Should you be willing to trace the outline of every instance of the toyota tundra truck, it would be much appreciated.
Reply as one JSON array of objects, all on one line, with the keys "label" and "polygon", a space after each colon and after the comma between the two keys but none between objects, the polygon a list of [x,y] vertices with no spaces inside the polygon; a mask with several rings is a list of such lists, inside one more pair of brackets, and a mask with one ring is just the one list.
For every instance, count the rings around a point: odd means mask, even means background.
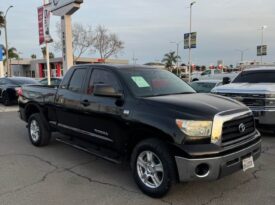
[{"label": "toyota tundra truck", "polygon": [[215,180],[241,170],[246,170],[254,167],[254,161],[259,158],[261,151],[261,137],[255,126],[253,114],[249,108],[237,101],[221,96],[210,94],[198,94],[187,84],[170,72],[154,68],[141,66],[95,65],[77,65],[68,70],[58,89],[49,86],[35,85],[23,86],[19,93],[20,118],[26,122],[30,141],[35,146],[39,147],[48,145],[51,140],[51,133],[59,132],[64,135],[57,135],[55,140],[85,151],[115,163],[129,162],[135,182],[142,192],[152,197],[162,197],[168,192],[174,182],[184,182],[202,180]]}]

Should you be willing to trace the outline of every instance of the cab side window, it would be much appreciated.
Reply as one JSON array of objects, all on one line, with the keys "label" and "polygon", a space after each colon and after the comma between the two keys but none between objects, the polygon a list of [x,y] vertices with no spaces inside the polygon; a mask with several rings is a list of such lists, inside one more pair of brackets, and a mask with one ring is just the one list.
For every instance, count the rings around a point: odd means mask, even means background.
[{"label": "cab side window", "polygon": [[117,92],[119,92],[121,91],[121,87],[119,82],[117,78],[112,72],[104,70],[96,69],[92,72],[92,73],[89,84],[87,92],[87,94],[92,95],[94,91],[94,86],[99,84],[112,86]]},{"label": "cab side window", "polygon": [[82,88],[82,85],[84,81],[86,72],[86,69],[76,69],[74,72],[69,84],[68,89],[69,90],[75,92],[80,92]]},{"label": "cab side window", "polygon": [[61,89],[67,89],[68,86],[71,78],[71,76],[73,72],[73,68],[72,68],[68,70],[61,83],[60,86]]}]

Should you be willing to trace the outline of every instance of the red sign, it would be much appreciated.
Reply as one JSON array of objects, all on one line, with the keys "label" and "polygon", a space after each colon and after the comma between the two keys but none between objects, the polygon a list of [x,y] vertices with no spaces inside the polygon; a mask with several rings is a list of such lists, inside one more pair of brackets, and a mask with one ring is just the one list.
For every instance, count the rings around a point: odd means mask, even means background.
[{"label": "red sign", "polygon": [[98,59],[98,63],[105,63],[105,59]]},{"label": "red sign", "polygon": [[39,34],[39,42],[41,46],[45,41],[44,30],[44,9],[43,7],[39,7],[38,10],[38,18]]}]

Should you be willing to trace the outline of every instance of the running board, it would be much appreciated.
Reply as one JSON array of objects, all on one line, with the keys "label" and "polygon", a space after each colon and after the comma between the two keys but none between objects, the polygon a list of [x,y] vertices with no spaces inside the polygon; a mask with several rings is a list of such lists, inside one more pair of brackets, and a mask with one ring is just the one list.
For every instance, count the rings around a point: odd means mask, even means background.
[{"label": "running board", "polygon": [[118,159],[110,157],[110,156],[107,155],[109,154],[104,154],[104,153],[98,150],[91,148],[86,148],[73,142],[72,140],[68,140],[59,138],[56,138],[56,142],[57,141],[70,146],[74,148],[85,152],[96,156],[97,157],[98,157],[111,162],[117,164],[122,164],[122,161]]}]

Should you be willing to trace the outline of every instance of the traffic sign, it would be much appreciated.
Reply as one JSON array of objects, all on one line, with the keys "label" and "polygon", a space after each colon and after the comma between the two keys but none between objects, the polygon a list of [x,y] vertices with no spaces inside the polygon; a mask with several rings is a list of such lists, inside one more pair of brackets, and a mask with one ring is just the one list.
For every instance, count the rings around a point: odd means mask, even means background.
[{"label": "traffic sign", "polygon": [[266,56],[267,54],[267,45],[261,45],[257,46],[257,56]]},{"label": "traffic sign", "polygon": [[[197,32],[192,32],[191,35],[191,48],[196,48],[197,46],[197,41],[196,43],[197,39]],[[184,33],[184,49],[189,49],[189,39],[190,33],[186,33],[185,35]]]},{"label": "traffic sign", "polygon": [[3,61],[4,49],[4,47],[1,43],[0,45],[0,61]]}]

